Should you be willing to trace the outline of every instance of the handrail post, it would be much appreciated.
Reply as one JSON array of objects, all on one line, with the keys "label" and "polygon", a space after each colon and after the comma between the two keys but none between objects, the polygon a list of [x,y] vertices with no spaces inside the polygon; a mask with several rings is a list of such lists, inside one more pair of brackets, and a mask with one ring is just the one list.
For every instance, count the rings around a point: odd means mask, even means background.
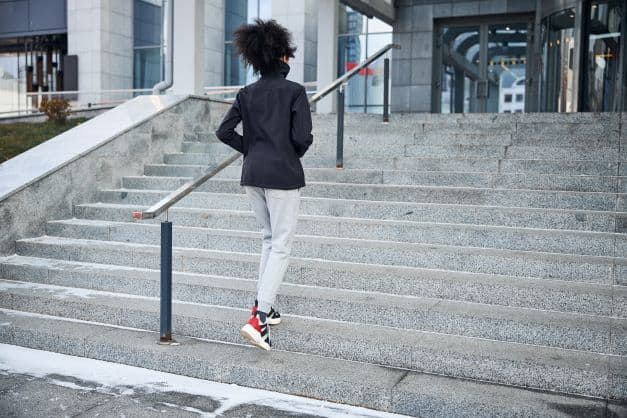
[{"label": "handrail post", "polygon": [[389,122],[389,58],[384,58],[384,86],[383,95],[384,93],[383,102],[383,122],[385,123]]},{"label": "handrail post", "polygon": [[161,288],[160,295],[160,337],[159,344],[172,345],[178,344],[172,338],[172,223],[167,220],[161,222],[161,277],[160,284]]},{"label": "handrail post", "polygon": [[336,169],[343,169],[343,147],[344,125],[344,85],[340,85],[338,89],[337,112],[337,139],[336,162]]}]

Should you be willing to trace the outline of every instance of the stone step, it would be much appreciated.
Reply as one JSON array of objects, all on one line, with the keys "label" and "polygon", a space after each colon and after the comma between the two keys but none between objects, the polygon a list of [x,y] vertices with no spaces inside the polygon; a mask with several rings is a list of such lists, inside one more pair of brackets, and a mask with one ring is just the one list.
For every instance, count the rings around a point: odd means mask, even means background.
[{"label": "stone step", "polygon": [[[614,148],[564,147],[522,146],[474,145],[444,145],[438,146],[416,145],[392,146],[386,143],[374,143],[369,146],[345,144],[343,150],[345,158],[379,156],[384,153],[390,157],[454,158],[458,158],[523,159],[534,159],[540,155],[552,160],[573,161],[584,160],[610,162],[627,161],[627,154],[619,150],[618,145]],[[184,141],[181,146],[182,153],[191,153],[224,154],[230,149],[222,143],[208,143]],[[313,145],[307,153],[307,157],[333,155],[335,147],[324,143]]]},{"label": "stone step", "polygon": [[[309,287],[318,286],[340,292],[345,290],[369,293],[378,292],[384,295],[397,295],[442,300],[447,304],[455,301],[487,305],[491,305],[623,318],[627,318],[627,287],[504,276],[395,267],[382,271],[382,266],[371,266],[370,270],[346,263],[326,262],[315,265],[305,259],[294,259],[298,267],[311,270],[311,277],[304,280],[291,271],[283,285],[279,296],[281,309],[285,312],[284,294],[291,288],[298,288],[299,283]],[[10,280],[33,281],[64,286],[74,286],[106,291],[117,291],[121,289],[128,293],[143,295],[156,295],[157,289],[155,281],[159,279],[159,272],[153,269],[12,255],[0,261],[0,276]],[[253,267],[240,269],[247,276],[237,280],[220,276],[191,273],[174,272],[174,294],[177,299],[198,302],[213,300],[217,303],[225,303],[225,298],[212,300],[218,293],[200,291],[197,286],[208,286],[210,281],[221,283],[225,281],[230,286],[255,282],[257,276],[253,270],[258,260],[252,255],[247,262]],[[250,302],[249,298],[243,302],[234,296],[228,299],[231,306],[246,307]],[[244,287],[240,286],[238,292],[244,292]]]},{"label": "stone step", "polygon": [[[627,193],[627,177],[605,176],[570,176],[538,174],[454,172],[448,172],[438,171],[434,172],[422,171],[359,169],[350,169],[338,170],[334,168],[305,168],[306,181],[373,184],[418,185],[435,186],[466,187],[548,190],[602,192],[616,192]],[[198,177],[213,167],[209,165],[177,164],[146,164],[144,170],[144,176],[159,176]],[[225,167],[215,178],[230,179],[238,179],[241,175],[241,165]]]},{"label": "stone step", "polygon": [[[519,189],[501,189],[431,186],[388,185],[366,184],[351,184],[316,182],[310,182],[302,190],[302,196],[384,201],[482,205],[516,207],[525,207],[567,209],[580,209],[606,211],[627,211],[627,194],[591,192],[552,191]],[[187,177],[125,176],[122,181],[122,187],[128,189],[174,190],[193,178]],[[198,187],[198,191],[225,193],[245,193],[237,179],[213,179]]]},{"label": "stone step", "polygon": [[[527,251],[606,256],[621,256],[627,253],[627,234],[586,232],[499,227],[472,225],[380,220],[312,216],[302,215],[297,226],[297,234],[304,235],[414,243],[437,244],[472,247],[505,249]],[[149,232],[144,227],[159,221],[130,223],[128,207],[109,212],[114,216],[87,219],[50,221],[45,228],[48,235],[62,235],[64,229],[73,229],[72,237],[117,237],[121,240],[125,240],[134,233],[141,235]],[[169,216],[170,221],[174,222],[175,226],[189,229],[181,229],[179,245],[194,243],[205,240],[205,228],[229,230],[259,231],[257,224],[252,212],[210,212],[205,210],[198,212],[183,212],[182,220]]]},{"label": "stone step", "polygon": [[[490,274],[615,285],[627,285],[627,259],[623,258],[540,253],[425,244],[414,244],[304,236],[296,236],[292,252],[293,257],[319,261],[323,260],[360,266],[409,267],[424,269]],[[16,240],[16,251],[18,255],[103,263],[111,262],[139,267],[153,267],[159,265],[158,238],[149,243],[142,243],[118,241],[98,241],[75,238],[45,236]],[[243,265],[236,260],[242,257],[248,259],[258,257],[260,242],[256,233],[241,231],[208,230],[203,248],[176,247],[174,258],[174,268],[180,271],[249,277],[242,269]],[[223,266],[215,267],[216,257],[222,257]],[[142,238],[132,236],[133,240]],[[231,265],[226,259],[234,261]]]},{"label": "stone step", "polygon": [[[402,329],[445,333],[455,335],[620,355],[627,355],[627,319],[500,306],[400,295],[396,295],[288,284],[284,284],[275,304],[283,313],[353,323],[391,327]],[[231,278],[194,275],[177,275],[175,283],[178,289],[175,299],[192,303],[247,308],[256,297],[256,281]],[[55,285],[93,289],[88,283],[100,278],[102,284],[95,288],[103,291],[159,297],[159,275],[157,271],[138,279],[136,274],[125,275],[99,269],[76,271],[73,265],[63,280],[53,280]],[[26,282],[22,287],[27,291],[50,285],[45,269],[35,267],[18,269],[13,265],[8,274],[1,277],[6,280],[20,280]],[[2,291],[10,294],[11,286],[0,284]],[[372,312],[373,314],[355,316],[355,312]],[[18,309],[22,304],[17,301],[10,309]]]},{"label": "stone step", "polygon": [[[310,197],[301,197],[300,214],[309,215],[424,222],[455,223],[546,229],[559,229],[606,232],[627,232],[627,212],[616,212],[539,208],[523,208],[470,205],[374,201]],[[184,207],[199,210],[206,208],[237,211],[248,210],[251,206],[245,194],[224,193],[193,192],[176,204],[171,210]],[[101,204],[123,204],[134,206],[133,210],[153,205],[168,195],[168,191],[115,189],[99,191],[98,198]]]},{"label": "stone step", "polygon": [[[447,158],[452,157],[456,158],[465,157],[502,159],[532,159],[542,156],[548,157],[552,160],[573,161],[587,160],[608,162],[613,161],[626,161],[627,157],[624,153],[620,152],[618,148],[564,147],[534,146],[527,146],[467,145],[445,145],[439,146],[407,145],[404,154],[397,154],[409,157],[434,157]],[[366,156],[368,151],[358,149],[351,151],[345,150],[346,156],[357,155],[363,151]],[[375,149],[375,153],[380,151]]]},{"label": "stone step", "polygon": [[[516,132],[516,125],[501,133],[494,133],[487,131],[484,125],[480,130],[473,126],[469,127],[455,127],[438,130],[429,129],[425,132],[419,130],[415,130],[413,145],[441,146],[446,145],[461,145],[490,146],[494,145],[509,146],[562,147],[574,147],[588,146],[602,148],[616,148],[620,141],[617,135],[600,135],[597,131],[593,137],[589,135],[574,135],[570,134],[564,135],[563,126],[557,127],[557,132],[533,133],[525,132],[526,128],[521,127],[521,132]],[[317,142],[319,136],[314,138]]]},{"label": "stone step", "polygon": [[[367,158],[356,157],[344,158],[344,167],[352,169],[376,169],[422,171],[484,172],[495,173],[518,173],[541,174],[574,175],[627,176],[627,162],[583,161],[565,161],[545,159],[516,159],[474,158],[469,157],[457,158],[386,157],[372,156]],[[217,154],[195,153],[181,153],[165,154],[164,162],[168,164],[190,164],[217,165],[229,156],[228,152]],[[302,161],[305,167],[314,168],[336,168],[336,159],[334,154],[329,154],[325,156],[315,156],[305,155]],[[233,164],[241,165],[241,159]]]},{"label": "stone step", "polygon": [[[533,383],[530,387],[547,386],[547,393],[521,387],[528,385],[507,386],[491,384],[485,381],[455,379],[440,375],[381,366],[375,363],[356,362],[279,350],[275,350],[270,356],[252,347],[184,336],[176,336],[180,346],[168,347],[155,344],[158,333],[55,316],[44,316],[3,309],[0,313],[0,338],[5,343],[131,365],[204,379],[248,386],[416,416],[418,411],[428,410],[439,416],[450,416],[461,410],[474,415],[510,415],[522,412],[534,416],[545,416],[555,413],[554,405],[571,410],[586,410],[602,416],[608,411],[624,412],[625,406],[599,398],[625,399],[624,376],[624,358],[561,350],[559,356],[551,356],[555,349],[540,353],[541,349],[517,345],[505,346],[499,350],[479,352],[488,343],[480,340],[462,347],[467,351],[474,350],[477,354],[472,370],[503,370],[500,376],[490,375],[491,380],[502,377]],[[416,364],[435,366],[434,358],[443,354],[437,347],[452,351],[455,347],[436,334],[427,334],[419,342],[423,345],[431,344],[437,349],[427,355],[415,354]],[[382,350],[371,354],[381,358],[389,341],[382,337],[379,344],[359,344],[363,352]],[[449,368],[458,370],[474,360],[469,356],[456,359],[445,356]],[[598,394],[598,398],[577,397],[571,393]],[[367,341],[372,341],[379,336],[370,335]],[[408,352],[413,354],[415,347],[408,347]],[[524,368],[514,367],[525,362]],[[518,362],[510,361],[517,356]]]}]

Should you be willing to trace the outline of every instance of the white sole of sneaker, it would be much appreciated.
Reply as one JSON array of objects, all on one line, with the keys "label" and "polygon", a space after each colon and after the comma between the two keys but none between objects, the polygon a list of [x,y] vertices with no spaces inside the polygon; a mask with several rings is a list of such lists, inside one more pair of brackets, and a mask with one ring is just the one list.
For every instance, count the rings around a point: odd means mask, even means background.
[{"label": "white sole of sneaker", "polygon": [[267,351],[272,350],[269,344],[262,340],[261,335],[249,324],[247,324],[242,327],[240,331],[240,335],[251,343],[251,344]]},{"label": "white sole of sneaker", "polygon": [[267,323],[270,325],[277,325],[281,323],[281,318],[266,318]]}]

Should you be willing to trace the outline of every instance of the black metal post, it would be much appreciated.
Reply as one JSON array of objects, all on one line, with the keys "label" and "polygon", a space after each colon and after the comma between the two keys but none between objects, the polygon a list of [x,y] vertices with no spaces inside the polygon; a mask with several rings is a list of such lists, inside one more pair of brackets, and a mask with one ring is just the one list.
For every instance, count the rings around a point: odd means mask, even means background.
[{"label": "black metal post", "polygon": [[343,168],[343,147],[344,125],[344,87],[343,85],[338,88],[337,115],[337,141],[336,164],[336,168],[341,169]]},{"label": "black metal post", "polygon": [[172,223],[164,220],[161,224],[161,281],[160,304],[160,343],[168,344],[172,342]]},{"label": "black metal post", "polygon": [[389,122],[389,58],[384,58],[384,87],[383,108],[383,122]]}]

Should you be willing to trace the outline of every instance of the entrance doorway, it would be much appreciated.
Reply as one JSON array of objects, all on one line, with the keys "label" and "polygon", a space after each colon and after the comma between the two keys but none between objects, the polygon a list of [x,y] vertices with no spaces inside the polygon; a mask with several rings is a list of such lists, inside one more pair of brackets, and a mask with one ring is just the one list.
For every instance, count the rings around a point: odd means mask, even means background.
[{"label": "entrance doorway", "polygon": [[435,71],[436,79],[434,84],[433,109],[434,113],[516,113],[525,111],[527,77],[528,71],[528,47],[532,42],[532,17],[518,17],[505,19],[481,20],[469,25],[467,19],[463,22],[442,22],[436,27],[437,39],[434,57],[436,65]]}]

